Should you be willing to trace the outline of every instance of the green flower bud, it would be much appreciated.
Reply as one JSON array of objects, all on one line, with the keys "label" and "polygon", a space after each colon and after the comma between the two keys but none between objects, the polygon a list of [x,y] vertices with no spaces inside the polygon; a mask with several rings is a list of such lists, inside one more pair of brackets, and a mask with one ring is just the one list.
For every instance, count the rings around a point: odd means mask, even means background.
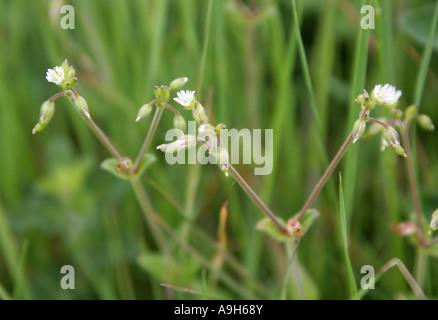
[{"label": "green flower bud", "polygon": [[55,105],[54,101],[46,100],[42,105],[40,111],[39,121],[35,126],[32,131],[33,135],[37,132],[41,131],[45,128],[52,118],[54,114],[55,110]]},{"label": "green flower bud", "polygon": [[366,129],[366,122],[363,120],[358,119],[354,124],[352,133],[353,135],[353,143],[354,143],[363,136],[364,133]]},{"label": "green flower bud", "polygon": [[73,95],[73,97],[74,105],[79,112],[87,118],[90,119],[90,116],[87,102],[86,101],[82,96],[77,96]]},{"label": "green flower bud", "polygon": [[167,103],[170,98],[170,91],[168,87],[162,85],[161,87],[155,86],[154,88],[154,92],[158,103]]},{"label": "green flower bud", "polygon": [[194,120],[201,124],[206,123],[208,123],[208,118],[202,105],[197,100],[195,106],[192,110],[192,113]]},{"label": "green flower bud", "polygon": [[419,106],[415,104],[408,107],[405,112],[405,121],[410,121],[415,117],[418,112]]},{"label": "green flower bud", "polygon": [[429,234],[430,234],[434,231],[438,230],[438,209],[436,209],[433,213],[431,217],[431,219],[429,227]]},{"label": "green flower bud", "polygon": [[384,141],[383,150],[385,146],[389,146],[395,153],[401,156],[407,157],[407,155],[400,143],[399,137],[397,131],[392,127],[387,127],[384,131],[383,136],[385,143]]},{"label": "green flower bud", "polygon": [[418,115],[418,123],[422,129],[429,131],[433,131],[435,128],[435,127],[430,117],[425,114],[422,114]]},{"label": "green flower bud", "polygon": [[143,119],[148,116],[151,112],[153,108],[153,103],[147,103],[149,104],[145,104],[140,108],[135,121],[137,122]]},{"label": "green flower bud", "polygon": [[172,81],[169,86],[170,88],[170,90],[175,90],[180,88],[187,83],[188,79],[187,77],[181,77],[183,78],[178,78]]},{"label": "green flower bud", "polygon": [[403,147],[400,144],[392,147],[391,148],[396,154],[404,157],[407,158],[407,155]]},{"label": "green flower bud", "polygon": [[173,124],[174,128],[178,129],[184,132],[186,131],[186,123],[185,119],[181,116],[175,115],[175,116],[173,120]]},{"label": "green flower bud", "polygon": [[392,108],[391,110],[390,108],[390,113],[393,118],[398,119],[402,118],[403,114],[404,113],[400,110],[396,108]]},{"label": "green flower bud", "polygon": [[226,125],[221,123],[217,125],[216,124],[215,130],[217,135],[219,135],[221,130],[226,129]]}]

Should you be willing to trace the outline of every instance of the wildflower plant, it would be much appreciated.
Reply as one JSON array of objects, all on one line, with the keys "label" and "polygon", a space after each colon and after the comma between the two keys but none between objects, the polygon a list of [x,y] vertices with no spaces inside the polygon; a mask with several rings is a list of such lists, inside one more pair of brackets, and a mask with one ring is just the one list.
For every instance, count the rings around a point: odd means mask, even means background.
[{"label": "wildflower plant", "polygon": [[[188,81],[186,77],[174,79],[169,85],[154,86],[153,90],[155,98],[139,108],[135,121],[139,122],[148,117],[154,111],[153,119],[137,157],[132,159],[119,150],[93,120],[86,100],[74,88],[78,81],[75,69],[65,60],[63,64],[47,71],[46,79],[63,90],[56,94],[42,104],[38,122],[32,130],[34,134],[45,129],[54,116],[56,99],[64,96],[69,99],[73,106],[113,157],[103,161],[100,167],[119,178],[130,181],[155,238],[166,256],[169,256],[169,248],[161,230],[169,228],[161,218],[157,217],[139,178],[156,158],[152,153],[148,153],[162,114],[165,109],[172,111],[174,116],[172,125],[179,133],[175,141],[159,145],[155,148],[165,153],[176,153],[202,145],[214,159],[225,176],[233,178],[267,217],[258,222],[257,229],[264,232],[276,240],[284,242],[293,239],[299,242],[313,223],[320,215],[318,211],[311,207],[316,198],[351,145],[365,138],[380,136],[382,150],[388,148],[407,161],[409,177],[416,213],[416,223],[409,221],[394,223],[390,228],[401,236],[418,236],[418,246],[427,248],[438,242],[438,237],[428,239],[438,228],[438,209],[432,214],[429,226],[424,226],[413,174],[412,164],[409,160],[410,154],[408,131],[413,121],[417,119],[418,125],[426,130],[433,130],[434,126],[430,118],[424,114],[418,114],[418,105],[409,106],[404,112],[398,108],[402,92],[389,84],[375,86],[369,95],[365,89],[355,100],[360,106],[360,112],[349,135],[314,188],[299,212],[290,218],[286,222],[274,214],[231,164],[228,151],[221,140],[221,132],[227,125],[211,123],[201,102],[197,100],[196,91],[192,90],[180,90]],[[190,112],[197,126],[197,136],[186,133],[186,121],[178,109],[180,106],[184,112]],[[379,106],[386,108],[388,117],[375,118],[371,116],[373,110]],[[175,108],[172,104],[172,100],[178,104]],[[176,89],[176,97],[171,97]]]}]

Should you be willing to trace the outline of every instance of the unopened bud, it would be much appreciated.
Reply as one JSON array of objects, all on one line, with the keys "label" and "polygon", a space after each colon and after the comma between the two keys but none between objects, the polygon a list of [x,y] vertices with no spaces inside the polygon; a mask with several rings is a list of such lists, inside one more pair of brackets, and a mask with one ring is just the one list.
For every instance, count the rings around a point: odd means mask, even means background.
[{"label": "unopened bud", "polygon": [[192,114],[194,119],[199,123],[204,123],[208,122],[208,118],[202,105],[197,100],[195,106],[192,110]]},{"label": "unopened bud", "polygon": [[216,126],[215,128],[216,134],[220,134],[221,130],[222,130],[226,129],[226,125],[221,123],[217,125]]},{"label": "unopened bud", "polygon": [[186,131],[186,123],[185,119],[181,116],[175,115],[174,119],[173,120],[173,124],[174,128],[178,129],[184,132]]},{"label": "unopened bud", "polygon": [[191,135],[183,135],[173,142],[168,144],[164,144],[157,146],[157,150],[158,149],[166,153],[172,153],[188,149],[196,145],[197,139],[195,136]]},{"label": "unopened bud", "polygon": [[434,211],[432,215],[429,227],[429,234],[430,234],[434,231],[438,230],[438,209]]},{"label": "unopened bud", "polygon": [[155,86],[154,88],[154,92],[158,103],[167,103],[170,97],[170,91],[168,87],[162,85],[161,87]]},{"label": "unopened bud", "polygon": [[416,115],[418,112],[419,106],[415,104],[408,107],[405,112],[405,122],[406,120],[408,121],[412,120]]},{"label": "unopened bud", "polygon": [[287,228],[289,232],[292,237],[301,238],[304,234],[304,230],[301,224],[298,220],[290,219],[287,224]]},{"label": "unopened bud", "polygon": [[137,122],[143,119],[148,116],[151,112],[153,108],[153,104],[149,103],[150,104],[145,104],[140,108],[135,121]]},{"label": "unopened bud", "polygon": [[364,133],[366,129],[366,122],[363,120],[358,119],[354,124],[352,133],[353,135],[353,143],[354,143],[363,136]]},{"label": "unopened bud", "polygon": [[401,156],[407,157],[407,155],[404,149],[400,144],[399,136],[396,130],[392,127],[388,126],[385,130],[383,134],[383,137],[387,145],[388,146],[397,154]]},{"label": "unopened bud", "polygon": [[55,105],[54,101],[46,100],[42,105],[40,111],[39,121],[35,126],[32,131],[33,135],[37,132],[41,131],[45,128],[52,118],[54,114],[55,110]]},{"label": "unopened bud", "polygon": [[78,111],[87,118],[90,119],[90,116],[87,102],[86,101],[82,96],[73,96],[75,106]]},{"label": "unopened bud", "polygon": [[390,113],[392,117],[396,119],[400,119],[403,115],[403,112],[400,110],[396,108],[392,108],[391,110],[390,108]]},{"label": "unopened bud", "polygon": [[424,114],[420,114],[418,117],[418,124],[425,130],[432,131],[436,128],[435,127],[431,119],[428,115]]},{"label": "unopened bud", "polygon": [[411,222],[400,222],[402,223],[395,224],[395,223],[390,225],[391,230],[395,233],[401,236],[408,236],[416,233],[417,232],[417,228],[415,224]]},{"label": "unopened bud", "polygon": [[188,78],[186,77],[181,77],[183,78],[178,78],[172,81],[169,86],[170,90],[175,90],[180,88],[188,82]]}]

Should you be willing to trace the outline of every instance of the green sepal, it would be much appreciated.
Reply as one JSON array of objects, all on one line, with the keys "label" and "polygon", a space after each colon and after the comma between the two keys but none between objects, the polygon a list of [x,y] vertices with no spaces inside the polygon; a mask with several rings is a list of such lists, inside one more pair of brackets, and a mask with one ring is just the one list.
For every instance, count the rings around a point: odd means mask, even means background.
[{"label": "green sepal", "polygon": [[137,172],[133,173],[126,173],[117,171],[116,168],[118,164],[119,163],[117,159],[113,158],[109,158],[105,160],[101,163],[101,168],[104,170],[109,172],[115,176],[121,179],[128,180],[140,177],[145,171],[149,165],[153,163],[156,159],[155,155],[150,154],[146,154],[143,158],[140,164],[139,169]]},{"label": "green sepal", "polygon": [[[311,208],[312,209],[308,209],[306,213],[300,221],[301,225],[306,233],[310,228],[318,217],[320,216],[320,212],[318,210]],[[297,219],[299,214],[297,214],[291,219]]]}]

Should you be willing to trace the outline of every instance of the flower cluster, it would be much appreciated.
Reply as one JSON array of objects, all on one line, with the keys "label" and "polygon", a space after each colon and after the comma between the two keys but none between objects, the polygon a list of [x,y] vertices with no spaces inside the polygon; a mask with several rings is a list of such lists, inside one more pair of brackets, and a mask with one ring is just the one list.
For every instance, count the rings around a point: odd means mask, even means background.
[{"label": "flower cluster", "polygon": [[182,90],[177,93],[177,97],[173,98],[184,110],[190,110],[193,118],[198,125],[198,137],[185,133],[186,124],[184,119],[175,108],[168,104],[170,97],[169,91],[172,89],[178,88],[187,82],[188,78],[181,78],[173,81],[169,87],[163,86],[154,88],[156,99],[141,107],[138,113],[136,121],[138,121],[150,114],[153,105],[157,104],[158,107],[171,109],[175,113],[174,122],[174,128],[181,130],[184,134],[182,134],[174,141],[168,144],[161,144],[156,148],[166,153],[173,153],[189,149],[196,146],[197,142],[201,142],[207,147],[209,154],[216,158],[221,170],[228,176],[229,160],[229,156],[227,151],[222,145],[220,141],[220,131],[226,128],[224,124],[220,124],[215,127],[210,124],[204,108],[200,102],[196,100],[195,91],[189,90]]}]

